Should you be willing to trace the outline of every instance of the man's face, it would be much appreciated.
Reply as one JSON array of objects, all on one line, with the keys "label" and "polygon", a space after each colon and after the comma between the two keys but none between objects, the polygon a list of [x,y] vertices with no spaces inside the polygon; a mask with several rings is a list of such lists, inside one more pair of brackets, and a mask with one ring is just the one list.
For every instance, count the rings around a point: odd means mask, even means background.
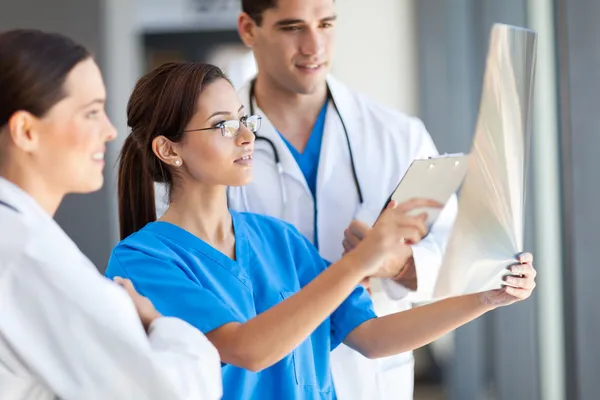
[{"label": "man's face", "polygon": [[334,42],[335,20],[334,0],[278,0],[276,7],[268,9],[262,14],[262,25],[254,27],[254,35],[251,43],[261,76],[265,77],[284,90],[299,94],[312,94],[324,84],[331,62]]}]

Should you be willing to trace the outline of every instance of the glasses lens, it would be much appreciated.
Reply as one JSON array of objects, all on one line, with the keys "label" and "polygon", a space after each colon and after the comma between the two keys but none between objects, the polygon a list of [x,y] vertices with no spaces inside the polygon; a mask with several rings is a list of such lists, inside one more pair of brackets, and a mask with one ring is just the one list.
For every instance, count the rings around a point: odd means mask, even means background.
[{"label": "glasses lens", "polygon": [[235,137],[237,134],[239,130],[240,126],[240,122],[236,120],[228,120],[230,121],[225,121],[223,124],[223,136],[228,137]]},{"label": "glasses lens", "polygon": [[250,116],[246,119],[245,124],[248,128],[250,130],[255,133],[259,130],[261,121],[260,116],[255,115],[251,115],[253,116]]}]

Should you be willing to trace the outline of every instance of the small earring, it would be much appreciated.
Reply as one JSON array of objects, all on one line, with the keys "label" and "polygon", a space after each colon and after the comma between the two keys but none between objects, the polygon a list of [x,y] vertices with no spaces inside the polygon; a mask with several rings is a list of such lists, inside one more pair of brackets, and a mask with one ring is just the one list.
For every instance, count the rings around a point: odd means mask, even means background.
[{"label": "small earring", "polygon": [[181,163],[181,161],[180,160],[176,160],[175,163],[178,167]]}]

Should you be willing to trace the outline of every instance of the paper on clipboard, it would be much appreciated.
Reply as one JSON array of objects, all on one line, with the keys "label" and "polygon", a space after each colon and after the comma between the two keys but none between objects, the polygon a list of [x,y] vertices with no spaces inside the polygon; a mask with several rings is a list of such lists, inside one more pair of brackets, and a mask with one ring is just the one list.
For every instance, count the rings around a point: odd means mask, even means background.
[{"label": "paper on clipboard", "polygon": [[[418,159],[413,161],[396,188],[386,203],[386,205],[393,200],[400,204],[414,198],[421,198],[433,200],[444,205],[459,188],[464,180],[468,164],[468,156],[461,154],[452,154],[426,159]],[[410,215],[416,215],[424,212],[427,213],[426,225],[429,229],[437,219],[442,210],[437,208],[419,208],[411,211]]]},{"label": "paper on clipboard", "polygon": [[515,263],[517,254],[523,251],[523,242],[526,176],[530,137],[530,112],[536,49],[536,33],[520,28],[496,24],[492,30],[479,113],[467,174],[459,197],[458,214],[445,253],[434,292],[434,298],[440,298],[501,288],[503,284],[503,276],[508,273],[507,267]]}]

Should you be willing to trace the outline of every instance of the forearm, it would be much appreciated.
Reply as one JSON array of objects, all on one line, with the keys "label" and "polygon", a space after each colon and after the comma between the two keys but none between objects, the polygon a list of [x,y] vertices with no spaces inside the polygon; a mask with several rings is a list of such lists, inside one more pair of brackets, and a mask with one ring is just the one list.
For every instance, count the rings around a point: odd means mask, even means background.
[{"label": "forearm", "polygon": [[266,368],[281,360],[310,335],[350,294],[364,277],[358,260],[352,255],[348,255],[341,260],[333,264],[297,293],[247,322],[238,326],[227,335],[209,333],[207,335],[219,350],[223,361],[256,371]]},{"label": "forearm", "polygon": [[410,351],[430,343],[436,339],[491,310],[491,306],[483,304],[478,294],[472,294],[443,300],[438,302],[371,320],[366,322],[354,330],[348,337],[345,342],[368,358],[378,358]]}]

